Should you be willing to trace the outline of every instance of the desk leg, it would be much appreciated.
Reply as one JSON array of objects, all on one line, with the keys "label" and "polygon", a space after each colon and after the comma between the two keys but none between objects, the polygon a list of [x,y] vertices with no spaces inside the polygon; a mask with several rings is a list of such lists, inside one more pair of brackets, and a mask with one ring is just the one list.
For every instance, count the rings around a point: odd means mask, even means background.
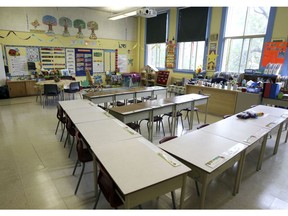
[{"label": "desk leg", "polygon": [[241,180],[244,168],[245,161],[246,155],[246,151],[243,151],[241,154],[241,156],[238,162],[237,175],[236,173],[234,188],[233,193],[234,197],[239,191]]},{"label": "desk leg", "polygon": [[171,136],[174,136],[176,132],[176,120],[177,112],[175,104],[173,107],[172,114],[172,119],[171,132]]},{"label": "desk leg", "polygon": [[261,169],[263,157],[266,147],[267,140],[268,134],[266,134],[263,139],[260,152],[258,161],[256,171],[262,170]]},{"label": "desk leg", "polygon": [[208,106],[208,100],[207,98],[206,104],[205,115],[204,124],[206,124],[207,120]]},{"label": "desk leg", "polygon": [[190,130],[192,130],[193,126],[194,111],[194,105],[195,107],[194,102],[192,102],[191,104],[190,111],[191,109],[190,114],[189,129]]},{"label": "desk leg", "polygon": [[180,203],[179,208],[181,209],[183,208],[185,195],[186,185],[187,174],[184,174],[183,177],[182,185],[181,190]]},{"label": "desk leg", "polygon": [[148,138],[150,142],[153,142],[153,125],[154,121],[152,120],[154,120],[153,111],[150,111],[149,117],[148,128]]},{"label": "desk leg", "polygon": [[206,173],[204,177],[203,175],[202,189],[201,187],[200,201],[199,208],[202,209],[204,208],[205,200],[206,196],[206,192],[208,183],[208,177]]},{"label": "desk leg", "polygon": [[98,173],[97,160],[96,155],[92,152],[91,152],[93,156],[93,161],[94,177],[94,184],[95,196],[97,197],[99,192],[98,189]]},{"label": "desk leg", "polygon": [[[279,144],[280,140],[283,127],[284,122],[282,122],[279,127],[276,140],[273,154],[275,154],[273,155],[277,154]],[[285,143],[287,141],[287,137],[286,136]]]}]

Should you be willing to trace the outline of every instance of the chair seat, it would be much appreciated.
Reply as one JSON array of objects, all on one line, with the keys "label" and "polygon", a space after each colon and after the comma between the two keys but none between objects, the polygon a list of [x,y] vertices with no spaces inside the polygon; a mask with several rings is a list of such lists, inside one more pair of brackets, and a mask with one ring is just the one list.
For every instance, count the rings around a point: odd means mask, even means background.
[{"label": "chair seat", "polygon": [[88,149],[83,149],[81,153],[81,154],[78,155],[78,159],[79,161],[84,163],[88,162],[93,161],[93,157],[89,151]]}]

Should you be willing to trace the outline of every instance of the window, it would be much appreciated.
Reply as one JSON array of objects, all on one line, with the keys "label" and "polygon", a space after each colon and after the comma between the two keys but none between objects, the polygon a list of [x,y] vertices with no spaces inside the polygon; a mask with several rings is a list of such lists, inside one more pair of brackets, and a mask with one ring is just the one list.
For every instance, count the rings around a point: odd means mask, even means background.
[{"label": "window", "polygon": [[158,68],[165,68],[165,61],[166,47],[166,43],[157,43],[155,44],[148,44],[147,47],[147,63],[148,65],[152,65]]},{"label": "window", "polygon": [[178,43],[178,69],[187,70],[194,70],[199,66],[203,64],[204,54],[205,45],[205,41],[199,41],[197,42],[182,42]]},{"label": "window", "polygon": [[206,31],[208,15],[208,7],[191,7],[189,8],[184,8],[179,10],[178,16],[177,47],[177,69],[182,70],[195,70],[198,66],[203,65],[204,55],[205,49]]},{"label": "window", "polygon": [[161,13],[163,14],[159,14],[155,17],[146,19],[146,64],[154,66],[158,68],[165,68],[165,60],[166,48],[167,30],[167,26],[168,14],[166,13]]},{"label": "window", "polygon": [[245,69],[259,69],[261,59],[262,49],[266,32],[269,17],[270,9],[269,7],[252,7],[238,8],[228,7],[228,13],[226,19],[227,20],[225,33],[224,40],[224,50],[221,70],[228,72],[244,72]]}]

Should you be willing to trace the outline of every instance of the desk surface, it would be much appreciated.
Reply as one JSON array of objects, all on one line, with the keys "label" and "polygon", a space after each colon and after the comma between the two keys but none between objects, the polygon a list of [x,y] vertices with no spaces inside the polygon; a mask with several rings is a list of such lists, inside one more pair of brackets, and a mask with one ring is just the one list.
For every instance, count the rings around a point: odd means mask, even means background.
[{"label": "desk surface", "polygon": [[71,109],[65,110],[66,113],[70,118],[74,124],[79,123],[93,121],[104,120],[109,119],[113,119],[114,117],[107,112],[100,108],[95,106],[90,106],[92,107],[86,107],[79,109]]},{"label": "desk surface", "polygon": [[247,111],[251,111],[249,110],[256,112],[263,112],[264,114],[268,114],[279,117],[288,118],[288,111],[287,109],[279,108],[277,106],[277,108],[269,106],[263,105],[258,105],[254,107],[247,110]]},{"label": "desk surface", "polygon": [[207,126],[201,129],[201,130],[232,140],[250,145],[251,144],[258,140],[270,131],[271,130],[264,127],[253,124],[249,124],[242,119],[231,119],[227,118],[214,123]]},{"label": "desk surface", "polygon": [[75,124],[78,129],[82,135],[90,145],[107,145],[118,141],[132,139],[140,137],[142,137],[141,135],[123,123],[116,119],[107,119],[103,120],[100,120],[96,121],[86,122]]},{"label": "desk surface", "polygon": [[[143,138],[138,138],[131,140],[127,140],[111,144],[113,147],[113,152],[108,145],[102,145],[98,147],[91,145],[92,149],[118,186],[125,195],[135,191],[143,189],[155,184],[188,172],[191,170],[174,158],[173,158],[150,142]],[[173,166],[164,159],[158,155],[158,152],[162,152],[175,162],[180,165],[176,167]]]},{"label": "desk surface", "polygon": [[[197,130],[171,140],[159,145],[160,148],[173,155],[193,165],[198,167],[208,173],[212,172],[227,161],[232,157],[240,152],[246,148],[246,146],[242,144],[235,141],[231,140],[206,132],[202,130]],[[214,159],[219,156],[223,156],[213,168],[205,164]]]},{"label": "desk surface", "polygon": [[63,101],[59,101],[60,106],[65,110],[63,111],[66,111],[72,109],[78,109],[92,107],[97,107],[97,105],[88,100],[84,100],[86,99],[82,100],[73,100]]}]

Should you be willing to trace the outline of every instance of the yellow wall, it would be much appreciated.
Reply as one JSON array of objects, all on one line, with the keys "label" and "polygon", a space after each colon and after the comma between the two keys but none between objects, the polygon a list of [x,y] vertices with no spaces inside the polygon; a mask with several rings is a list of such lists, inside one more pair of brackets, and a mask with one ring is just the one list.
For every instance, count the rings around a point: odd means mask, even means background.
[{"label": "yellow wall", "polygon": [[[272,39],[275,38],[282,38],[286,40],[287,40],[288,32],[287,23],[286,25],[288,18],[288,7],[278,7],[277,9],[274,26],[273,28]],[[213,7],[212,9],[212,13],[210,30],[210,34],[218,34],[218,38],[219,37],[221,24],[222,12],[222,7]],[[170,11],[170,15],[169,36],[169,40],[173,38],[176,34],[177,9],[173,7]],[[175,71],[168,69],[171,73],[172,81],[176,79],[187,78],[189,79],[193,76],[190,74],[177,72],[173,72]],[[145,31],[145,22],[140,24],[142,29],[143,29],[142,34],[144,35],[145,34],[144,29]],[[144,40],[144,36],[143,36],[141,42],[142,43],[144,47],[145,42]],[[207,75],[210,76],[214,73],[212,72],[207,72]],[[142,68],[144,65],[144,59],[142,64],[141,65]]]}]

